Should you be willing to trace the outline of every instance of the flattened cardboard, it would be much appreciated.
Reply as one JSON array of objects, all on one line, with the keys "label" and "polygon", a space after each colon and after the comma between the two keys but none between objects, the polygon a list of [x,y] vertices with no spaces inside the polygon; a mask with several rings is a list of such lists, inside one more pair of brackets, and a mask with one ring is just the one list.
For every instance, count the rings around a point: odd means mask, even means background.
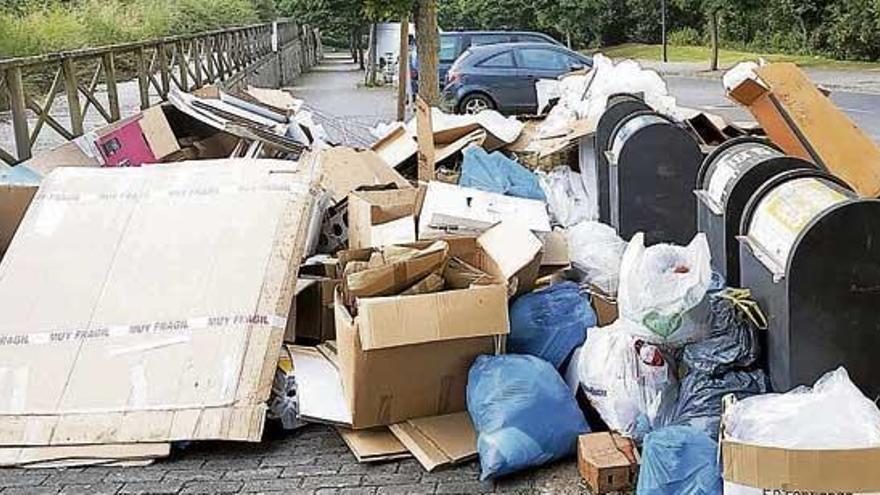
[{"label": "flattened cardboard", "polygon": [[319,151],[319,159],[321,172],[320,185],[331,192],[335,203],[342,201],[352,192],[360,187],[390,184],[395,184],[401,189],[412,187],[406,179],[392,168],[375,152],[371,150],[358,151],[352,148],[342,147],[335,147]]},{"label": "flattened cardboard", "polygon": [[543,237],[543,246],[541,262],[542,267],[564,268],[570,265],[570,256],[568,243],[563,230],[555,230]]},{"label": "flattened cardboard", "polygon": [[[347,298],[351,299],[358,298],[396,295],[430,273],[442,268],[448,256],[448,243],[437,241],[426,246],[417,248],[410,246],[399,247],[395,246],[390,246],[380,251],[366,250],[369,255],[366,261],[370,261],[377,256],[382,256],[384,252],[390,253],[393,248],[401,253],[398,257],[386,259],[386,263],[357,272],[345,275],[343,279],[343,289]],[[350,251],[339,255],[341,259],[352,256]]]},{"label": "flattened cardboard", "polygon": [[170,443],[140,443],[136,444],[107,444],[67,446],[37,447],[10,447],[0,449],[0,467],[48,467],[49,462],[55,465],[62,462],[65,467],[71,467],[77,465],[103,465],[122,461],[145,460],[166,457],[170,454]]},{"label": "flattened cardboard", "polygon": [[20,165],[13,167],[0,163],[0,260],[3,257],[21,221],[37,190],[41,177],[35,172],[26,166]]},{"label": "flattened cardboard", "polygon": [[397,438],[413,455],[426,470],[430,472],[438,468],[456,464],[475,458],[477,454],[477,435],[467,411],[447,415],[413,419],[390,426],[390,430]]},{"label": "flattened cardboard", "polygon": [[351,414],[344,397],[339,371],[330,360],[314,347],[294,346],[287,346],[292,358],[297,387],[297,393],[299,404],[299,417],[304,420],[340,425],[351,425]]},{"label": "flattened cardboard", "polygon": [[419,219],[418,234],[420,239],[438,238],[451,235],[458,236],[476,236],[501,222],[517,223],[534,232],[550,232],[551,228],[545,202],[541,201],[521,198],[487,192],[480,190],[433,181],[428,184]]},{"label": "flattened cardboard", "polygon": [[359,463],[381,462],[411,457],[411,453],[388,428],[384,427],[362,430],[355,430],[339,427],[337,431]]},{"label": "flattened cardboard", "polygon": [[418,148],[415,138],[402,124],[398,124],[370,148],[377,153],[390,167],[396,168],[417,154]]},{"label": "flattened cardboard", "polygon": [[600,432],[578,436],[578,465],[580,473],[594,494],[601,494],[615,492],[627,492],[634,490],[639,468],[640,459],[638,450],[631,439],[625,438],[616,433],[610,432]]},{"label": "flattened cardboard", "polygon": [[146,141],[148,144],[155,158],[160,160],[180,150],[180,145],[170,126],[166,117],[162,106],[155,106],[149,108],[141,113],[141,118],[138,123]]},{"label": "flattened cardboard", "polygon": [[306,224],[313,202],[308,156],[304,161],[240,160],[163,165],[128,169],[60,168],[45,178],[0,267],[0,359],[3,369],[0,403],[0,445],[29,446],[156,442],[203,439],[259,441],[304,240]]},{"label": "flattened cardboard", "polygon": [[94,155],[88,154],[82,150],[76,141],[70,141],[58,147],[47,151],[38,153],[32,158],[23,164],[44,177],[57,167],[97,167],[102,164]]},{"label": "flattened cardboard", "polygon": [[427,182],[435,179],[436,156],[435,147],[435,136],[433,130],[431,107],[418,95],[416,101],[417,146],[418,173],[417,177],[420,182]]},{"label": "flattened cardboard", "polygon": [[451,143],[438,146],[436,150],[436,154],[435,158],[437,163],[440,163],[459,153],[471,144],[479,146],[483,144],[487,138],[487,134],[485,130],[481,129],[476,129]]},{"label": "flattened cardboard", "polygon": [[764,66],[756,70],[761,82],[748,79],[730,91],[731,98],[747,106],[765,130],[768,136],[788,154],[812,161],[847,182],[863,197],[877,197],[880,193],[880,147],[812,83],[807,75],[795,65],[790,63],[777,63]]},{"label": "flattened cardboard", "polygon": [[416,240],[416,228],[415,219],[418,190],[413,188],[378,191],[356,191],[350,194],[348,200],[348,219],[349,229],[348,233],[349,249],[357,249],[390,245],[411,243]]},{"label": "flattened cardboard", "polygon": [[735,442],[724,438],[721,443],[721,453],[723,465],[723,477],[725,481],[770,491],[782,490],[786,492],[815,493],[871,493],[880,491],[880,448],[840,450],[803,450],[763,447]]}]

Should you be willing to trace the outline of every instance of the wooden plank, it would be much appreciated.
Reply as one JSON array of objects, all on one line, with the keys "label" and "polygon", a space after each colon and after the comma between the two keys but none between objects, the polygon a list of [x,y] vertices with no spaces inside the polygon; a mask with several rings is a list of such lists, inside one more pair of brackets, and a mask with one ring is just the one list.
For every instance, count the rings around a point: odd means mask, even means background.
[{"label": "wooden plank", "polygon": [[32,156],[31,145],[29,134],[24,90],[22,80],[21,68],[14,67],[6,71],[6,78],[11,110],[13,117],[13,131],[15,139],[17,157],[19,161],[27,160]]},{"label": "wooden plank", "polygon": [[160,94],[163,100],[167,99],[168,92],[170,91],[171,78],[168,58],[165,43],[160,43],[156,46],[161,82],[161,87]]},{"label": "wooden plank", "polygon": [[186,92],[190,90],[188,74],[189,75],[188,65],[184,47],[182,41],[178,41],[175,45],[176,54],[179,76],[179,85],[180,89]]},{"label": "wooden plank", "polygon": [[149,94],[149,86],[150,82],[147,68],[145,47],[141,46],[136,51],[136,58],[140,105],[141,110],[144,110],[150,107]]},{"label": "wooden plank", "polygon": [[110,117],[110,122],[117,122],[120,118],[120,109],[118,91],[115,67],[115,57],[113,52],[109,52],[103,56],[103,61],[102,61],[107,92]]},{"label": "wooden plank", "polygon": [[434,139],[431,115],[431,107],[418,95],[416,101],[417,136],[418,154],[418,178],[419,182],[427,182],[434,179],[435,171],[435,152]]},{"label": "wooden plank", "polygon": [[71,131],[74,136],[81,136],[83,133],[83,118],[82,109],[79,98],[79,89],[75,67],[71,58],[64,58],[62,61],[62,66],[65,90],[67,96],[69,119],[70,117]]},{"label": "wooden plank", "polygon": [[196,39],[191,41],[191,57],[194,67],[194,73],[195,85],[197,88],[202,86],[204,82],[203,77],[202,48],[205,39]]}]

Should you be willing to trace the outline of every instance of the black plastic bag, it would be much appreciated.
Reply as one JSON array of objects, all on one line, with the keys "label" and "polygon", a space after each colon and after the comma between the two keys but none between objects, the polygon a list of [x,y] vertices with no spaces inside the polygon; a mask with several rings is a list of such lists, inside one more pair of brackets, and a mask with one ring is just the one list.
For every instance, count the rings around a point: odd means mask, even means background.
[{"label": "black plastic bag", "polygon": [[710,296],[710,322],[711,326],[708,336],[700,341],[686,346],[683,355],[683,361],[690,369],[713,375],[721,375],[732,369],[750,367],[759,359],[760,347],[757,334],[759,326],[767,326],[755,302],[751,300],[747,290],[737,289],[728,289]]},{"label": "black plastic bag", "polygon": [[678,398],[674,411],[668,424],[690,426],[701,430],[711,437],[717,440],[722,407],[722,398],[729,394],[734,394],[738,400],[755,395],[767,393],[769,389],[767,377],[763,370],[758,369],[751,371],[734,370],[719,376],[715,376],[697,371],[692,371],[681,381]]}]

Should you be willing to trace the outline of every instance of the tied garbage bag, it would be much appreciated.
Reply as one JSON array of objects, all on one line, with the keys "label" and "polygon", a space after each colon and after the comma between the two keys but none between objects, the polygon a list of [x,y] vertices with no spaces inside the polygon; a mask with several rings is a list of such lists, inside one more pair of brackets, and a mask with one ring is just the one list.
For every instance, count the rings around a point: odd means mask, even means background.
[{"label": "tied garbage bag", "polygon": [[590,305],[589,294],[583,293],[575,282],[565,281],[523,295],[516,299],[510,307],[510,334],[508,340],[508,351],[515,354],[527,354],[542,358],[558,368],[577,346],[585,341],[587,328],[593,327],[597,324],[596,316]]},{"label": "tied garbage bag", "polygon": [[617,234],[613,228],[603,223],[591,221],[578,223],[565,231],[569,247],[570,256],[573,266],[584,273],[586,281],[602,290],[606,294],[612,296],[618,293],[618,283],[622,257],[627,245]]},{"label": "tied garbage bag", "polygon": [[685,247],[667,244],[658,244],[645,248],[644,235],[640,233],[635,235],[627,247],[621,262],[618,298],[620,315],[647,331],[641,333],[646,340],[669,344],[681,344],[699,340],[704,336],[708,323],[708,305],[706,295],[712,280],[709,247],[704,233],[697,234],[689,245]]},{"label": "tied garbage bag", "polygon": [[481,465],[481,481],[543,464],[572,454],[576,451],[577,437],[590,431],[582,413],[562,378],[549,363],[533,356],[509,354],[497,356],[480,355],[469,370],[467,389],[467,408],[478,435],[477,447]]},{"label": "tied garbage bag", "polygon": [[751,371],[736,370],[727,372],[719,376],[714,376],[698,371],[692,371],[681,382],[677,402],[669,424],[690,426],[701,430],[713,439],[717,440],[722,411],[722,399],[729,394],[733,394],[738,400],[756,395],[768,393],[769,389],[767,376],[761,369]]},{"label": "tied garbage bag", "polygon": [[728,289],[709,296],[710,314],[710,330],[706,338],[685,347],[682,359],[688,367],[694,370],[713,375],[722,374],[732,369],[749,367],[758,359],[760,352],[757,329],[766,329],[767,325],[766,319],[755,301],[751,300],[749,291],[745,289]]},{"label": "tied garbage bag", "polygon": [[677,386],[674,370],[676,365],[657,347],[646,342],[633,333],[633,324],[622,319],[609,326],[591,329],[580,354],[580,382],[587,397],[609,428],[624,435],[638,439],[657,424],[658,418],[667,417],[668,411],[674,403]]},{"label": "tied garbage bag", "polygon": [[473,188],[485,191],[524,198],[545,201],[546,197],[539,184],[537,176],[518,163],[508,158],[499,152],[488,153],[482,148],[478,146],[470,146],[464,150],[461,177],[459,181],[460,186]]},{"label": "tied garbage bag", "polygon": [[636,495],[722,495],[721,471],[717,459],[717,443],[699,429],[683,426],[668,426],[652,432],[645,437],[637,486]]},{"label": "tied garbage bag", "polygon": [[[865,397],[850,379],[846,370],[841,367],[822,376],[812,388],[801,386],[783,394],[769,394],[756,396],[734,402],[725,413],[724,420],[726,435],[732,441],[766,447],[813,450],[836,450],[870,448],[880,447],[880,410],[874,402]],[[748,487],[725,481],[724,493],[728,495],[761,495],[769,492],[759,487]]]}]

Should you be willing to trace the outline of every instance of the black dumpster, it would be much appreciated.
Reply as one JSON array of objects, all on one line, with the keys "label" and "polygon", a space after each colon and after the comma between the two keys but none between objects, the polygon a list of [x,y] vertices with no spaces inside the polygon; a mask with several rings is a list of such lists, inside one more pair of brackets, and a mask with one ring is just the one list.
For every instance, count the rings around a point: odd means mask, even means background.
[{"label": "black dumpster", "polygon": [[622,120],[636,112],[648,111],[652,109],[638,96],[627,92],[609,96],[605,111],[599,121],[596,128],[594,149],[596,154],[596,173],[598,194],[599,220],[604,223],[610,223],[609,180],[609,166],[605,152],[609,147],[613,131]]},{"label": "black dumpster", "polygon": [[787,170],[803,168],[814,169],[814,164],[798,158],[786,156],[766,140],[758,137],[740,137],[725,142],[713,150],[701,166],[696,182],[697,208],[697,230],[706,233],[712,257],[713,268],[725,277],[728,286],[739,287],[739,247],[737,239],[744,207],[755,191],[770,178]]},{"label": "black dumpster", "polygon": [[742,285],[750,289],[770,322],[766,337],[766,356],[773,390],[783,392],[799,385],[811,384],[828,371],[844,365],[854,381],[869,398],[880,395],[880,369],[876,357],[880,342],[880,200],[858,198],[842,180],[818,170],[800,169],[779,173],[758,189],[746,205],[741,223],[740,268]]},{"label": "black dumpster", "polygon": [[632,114],[621,121],[613,132],[606,154],[609,164],[609,186],[610,223],[625,240],[638,232],[644,232],[647,244],[665,242],[685,245],[691,241],[696,232],[696,200],[692,192],[703,156],[697,141],[689,133],[666,116],[652,111],[645,111]]}]

